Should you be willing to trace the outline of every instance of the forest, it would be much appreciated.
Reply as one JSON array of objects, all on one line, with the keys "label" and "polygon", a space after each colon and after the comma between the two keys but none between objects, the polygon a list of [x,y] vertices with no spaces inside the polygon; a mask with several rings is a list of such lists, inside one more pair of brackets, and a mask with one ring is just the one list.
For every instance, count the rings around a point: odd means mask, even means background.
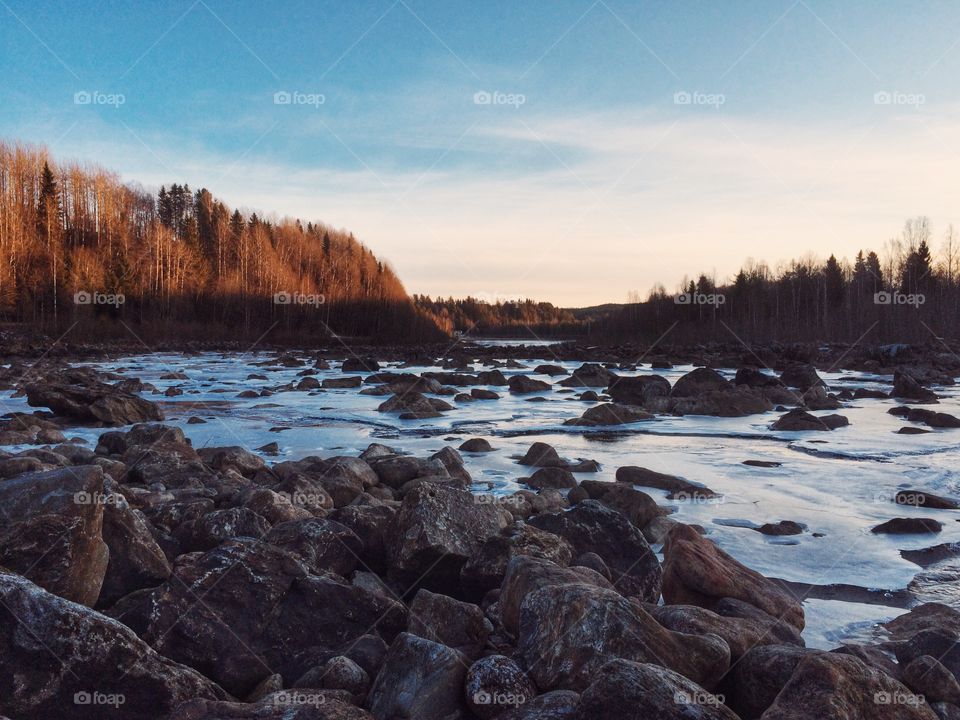
[{"label": "forest", "polygon": [[653,341],[669,330],[673,342],[696,342],[707,339],[731,339],[736,336],[746,341],[800,341],[937,342],[956,336],[960,319],[960,245],[954,226],[947,226],[938,242],[928,217],[908,219],[898,235],[887,240],[881,252],[860,250],[852,262],[830,255],[825,262],[812,256],[780,264],[774,271],[766,263],[749,261],[727,282],[720,283],[702,274],[695,280],[684,279],[674,294],[658,284],[642,302],[638,296],[594,324],[589,334],[608,339]]},{"label": "forest", "polygon": [[232,209],[205,188],[195,190],[177,182],[153,192],[120,181],[117,175],[96,166],[56,162],[44,148],[0,141],[0,316],[9,323],[23,323],[53,334],[77,327],[86,338],[135,337],[146,341],[161,339],[255,340],[269,331],[272,340],[321,338],[333,335],[385,339],[433,340],[444,337],[432,320],[416,309],[393,270],[350,234],[322,223],[267,217]]},{"label": "forest", "polygon": [[479,336],[515,337],[531,339],[535,336],[554,337],[568,337],[582,333],[581,324],[570,310],[557,307],[550,303],[527,299],[490,302],[470,297],[462,299],[446,298],[432,299],[428,296],[414,294],[413,299],[416,306],[425,312],[447,333],[457,332]]}]

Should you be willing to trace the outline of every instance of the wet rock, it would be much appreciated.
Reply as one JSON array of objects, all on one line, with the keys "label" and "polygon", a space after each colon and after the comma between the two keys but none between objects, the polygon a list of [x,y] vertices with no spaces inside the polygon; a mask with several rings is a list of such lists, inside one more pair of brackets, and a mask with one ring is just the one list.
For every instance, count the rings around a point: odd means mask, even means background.
[{"label": "wet rock", "polygon": [[894,518],[872,528],[871,532],[878,534],[913,534],[917,533],[928,534],[939,533],[943,526],[941,522],[928,518]]},{"label": "wet rock", "polygon": [[905,418],[912,422],[921,422],[932,428],[956,428],[960,427],[960,419],[953,415],[941,412],[936,412],[922,408],[908,408]]},{"label": "wet rock", "polygon": [[635,466],[626,466],[618,468],[615,479],[619,482],[655,488],[668,491],[670,499],[699,500],[706,500],[716,498],[719,494],[706,487],[679,477]]},{"label": "wet rock", "polygon": [[387,565],[387,549],[393,535],[396,518],[396,511],[393,507],[382,505],[350,505],[337,510],[330,515],[331,519],[351,529],[363,543],[359,555],[363,566],[379,573],[384,573]]},{"label": "wet rock", "polygon": [[468,707],[480,720],[490,720],[495,717],[502,717],[504,712],[520,706],[524,706],[536,696],[536,688],[530,679],[514,660],[501,655],[492,655],[479,660],[469,667],[465,683],[465,691]]},{"label": "wet rock", "polygon": [[562,690],[556,690],[539,695],[512,709],[508,709],[497,716],[498,720],[574,720],[577,706],[579,702],[579,694],[572,691]]},{"label": "wet rock", "polygon": [[34,407],[48,407],[56,414],[87,422],[98,422],[108,425],[125,425],[153,420],[163,420],[163,414],[159,406],[132,393],[121,390],[97,379],[97,373],[87,368],[74,368],[47,377],[37,382],[27,384],[25,388],[28,404]]},{"label": "wet rock", "polygon": [[661,585],[661,569],[656,556],[650,548],[641,531],[622,514],[594,500],[586,500],[566,512],[542,514],[530,519],[530,525],[565,538],[571,544],[576,555],[592,552],[600,556],[610,569],[614,587],[623,594],[651,601],[659,600]]},{"label": "wet rock", "polygon": [[638,718],[655,718],[659,720],[739,720],[737,716],[723,704],[722,697],[713,695],[681,674],[655,664],[616,659],[603,666],[596,679],[582,692],[576,715],[577,720],[593,720],[598,717],[607,720],[634,720]]},{"label": "wet rock", "polygon": [[769,536],[783,536],[798,535],[804,533],[804,527],[797,522],[786,520],[782,520],[776,523],[766,523],[757,528],[756,531]]},{"label": "wet rock", "polygon": [[734,598],[755,606],[769,615],[783,619],[801,631],[805,625],[802,605],[782,587],[740,563],[688,526],[678,525],[669,534],[664,544],[663,595],[665,603],[695,605],[709,609],[722,598]]},{"label": "wet rock", "polygon": [[604,426],[633,423],[653,419],[654,415],[640,408],[616,403],[605,403],[587,409],[580,418],[567,420],[564,424],[570,426]]},{"label": "wet rock", "polygon": [[752,459],[743,461],[742,460],[742,464],[747,465],[753,467],[766,468],[770,468],[779,467],[783,464],[775,461],[771,461],[757,460]]},{"label": "wet rock", "polygon": [[849,421],[845,416],[835,415],[815,416],[801,409],[794,409],[782,416],[771,426],[771,430],[782,431],[828,431],[849,425]]},{"label": "wet rock", "polygon": [[[141,719],[156,718],[189,698],[219,699],[226,696],[220,688],[197,672],[158,655],[125,626],[85,607],[54,596],[19,576],[0,569],[0,709],[15,718],[103,718],[115,708],[126,718]],[[123,697],[122,705],[106,703],[112,698]]]},{"label": "wet rock", "polygon": [[78,466],[69,468],[23,474],[14,479],[0,483],[0,504],[3,520],[0,524],[0,565],[22,574],[48,591],[67,599],[92,607],[98,599],[108,564],[109,550],[102,537],[105,493],[102,469],[96,466]]},{"label": "wet rock", "polygon": [[471,438],[460,445],[459,450],[463,452],[492,452],[494,449],[486,439],[482,438]]},{"label": "wet rock", "polygon": [[539,374],[544,374],[554,376],[562,375],[566,374],[566,370],[562,367],[558,365],[546,364],[541,364],[534,369],[534,373]]},{"label": "wet rock", "polygon": [[511,393],[520,394],[549,391],[552,387],[549,383],[539,380],[531,378],[525,375],[517,375],[510,378],[508,385]]},{"label": "wet rock", "polygon": [[476,502],[472,494],[460,489],[432,484],[417,486],[406,494],[396,519],[394,538],[388,547],[390,563],[390,577],[405,590],[420,587],[455,596],[460,594],[460,571],[466,561],[476,553],[484,541],[497,534],[501,528],[499,514],[494,507]]},{"label": "wet rock", "polygon": [[452,648],[406,633],[401,633],[391,645],[381,669],[375,680],[368,699],[370,711],[377,718],[416,718],[420,720],[467,720],[463,689],[467,668],[463,657]]},{"label": "wet rock", "polygon": [[710,368],[700,367],[680,377],[674,385],[671,391],[671,397],[694,397],[712,391],[729,389],[732,385],[716,371]]},{"label": "wet rock", "polygon": [[662,664],[706,687],[713,687],[728,669],[731,649],[718,636],[692,636],[669,631],[658,623],[636,603],[612,591],[584,584],[542,586],[525,596],[520,613],[518,651],[538,687],[581,690],[589,686],[606,663],[617,658]]},{"label": "wet rock", "polygon": [[249,477],[266,466],[265,461],[259,456],[239,446],[231,446],[227,447],[207,447],[199,449],[198,454],[202,461],[212,468],[219,470],[233,469],[242,475]]}]

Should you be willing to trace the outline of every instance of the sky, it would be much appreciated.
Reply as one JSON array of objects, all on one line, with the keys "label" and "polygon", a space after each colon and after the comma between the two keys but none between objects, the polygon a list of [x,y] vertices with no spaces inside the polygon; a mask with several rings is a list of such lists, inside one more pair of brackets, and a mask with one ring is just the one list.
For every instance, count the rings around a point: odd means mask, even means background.
[{"label": "sky", "polygon": [[912,215],[930,216],[938,243],[950,222],[960,223],[960,3],[808,0],[657,0],[322,0],[263,3],[243,0],[167,0],[160,2],[0,0],[0,138],[46,145],[57,158],[98,164],[150,189],[175,182],[208,188],[232,207],[317,220],[348,229],[395,268],[410,293],[495,298],[529,297],[571,307],[621,301],[660,282],[673,291],[687,274],[729,279],[747,258],[777,263],[809,254],[852,258],[860,248],[881,249]]}]

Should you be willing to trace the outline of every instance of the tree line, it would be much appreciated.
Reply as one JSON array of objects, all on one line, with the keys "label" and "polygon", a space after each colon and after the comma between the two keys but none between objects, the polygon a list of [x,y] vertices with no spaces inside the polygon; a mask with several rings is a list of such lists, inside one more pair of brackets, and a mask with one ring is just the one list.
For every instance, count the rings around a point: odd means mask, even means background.
[{"label": "tree line", "polygon": [[463,299],[445,298],[414,294],[413,299],[415,305],[431,317],[440,329],[450,334],[457,332],[478,335],[511,336],[532,338],[532,334],[551,337],[578,334],[581,330],[579,321],[570,310],[557,307],[547,302],[538,302],[530,299],[489,302],[469,296]]},{"label": "tree line", "polygon": [[765,262],[747,261],[731,280],[720,284],[703,273],[695,280],[685,278],[672,294],[658,283],[643,302],[636,293],[629,302],[594,323],[589,334],[610,339],[654,340],[669,329],[673,342],[695,342],[705,339],[731,339],[734,334],[748,341],[854,341],[867,336],[870,342],[921,342],[957,336],[960,325],[960,244],[953,225],[946,228],[938,243],[928,217],[908,219],[900,233],[886,242],[880,253],[862,249],[851,262],[831,255],[824,262],[812,256],[784,263],[772,270]]},{"label": "tree line", "polygon": [[431,319],[415,307],[394,271],[348,232],[317,222],[271,218],[230,208],[204,187],[194,191],[184,182],[161,187],[157,193],[121,181],[117,175],[99,167],[77,163],[57,163],[44,148],[0,141],[0,318],[54,331],[78,324],[93,335],[131,332],[151,338],[228,338],[255,337],[271,328],[272,335],[304,339],[337,335],[429,340],[443,336]]}]

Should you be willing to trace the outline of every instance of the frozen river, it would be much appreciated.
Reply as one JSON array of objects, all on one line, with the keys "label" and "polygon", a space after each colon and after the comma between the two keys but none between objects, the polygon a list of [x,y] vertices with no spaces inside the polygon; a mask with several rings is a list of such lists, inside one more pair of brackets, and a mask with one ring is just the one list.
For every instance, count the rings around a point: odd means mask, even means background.
[{"label": "frozen river", "polygon": [[[675,507],[678,520],[703,525],[718,544],[743,563],[768,576],[817,585],[843,584],[886,590],[903,590],[922,569],[901,557],[900,551],[960,541],[960,512],[900,506],[891,501],[898,488],[911,487],[946,496],[960,496],[960,430],[936,430],[920,435],[895,434],[908,422],[887,412],[897,401],[869,399],[848,402],[838,412],[850,419],[850,425],[831,432],[773,432],[768,427],[781,413],[776,411],[742,418],[670,417],[603,430],[562,425],[565,420],[579,416],[591,403],[557,385],[536,403],[527,395],[511,395],[505,387],[491,387],[502,399],[453,404],[455,409],[436,419],[404,420],[376,411],[386,397],[360,394],[358,388],[277,392],[265,397],[237,398],[242,390],[269,390],[300,379],[302,368],[260,364],[275,356],[268,354],[153,354],[100,363],[96,367],[142,379],[162,391],[175,386],[184,394],[169,398],[151,393],[144,396],[163,404],[168,423],[180,426],[196,446],[239,445],[251,450],[277,441],[280,455],[266,457],[269,463],[308,456],[357,455],[375,441],[421,457],[474,436],[488,439],[497,452],[463,455],[478,492],[506,493],[524,487],[516,482],[530,471],[515,462],[535,440],[550,443],[565,457],[597,460],[602,471],[578,477],[613,481],[618,466],[635,465],[697,481],[723,495],[716,501],[689,503],[666,500],[666,491],[642,488],[662,504]],[[892,606],[824,600],[806,601],[808,645],[833,648],[842,639],[873,637],[875,623],[903,612]],[[934,517],[945,524],[939,535],[874,535],[869,529],[892,517]],[[861,386],[889,390],[889,378],[842,371],[820,374],[833,391]],[[792,519],[808,528],[802,535],[772,538],[752,530],[751,525]],[[936,410],[960,415],[960,398],[955,387],[934,387],[942,399]],[[669,370],[640,369],[641,374],[656,372],[673,382],[693,367],[679,366]],[[507,377],[520,372],[548,382],[561,379],[531,373],[538,362],[528,361],[526,369],[500,369]],[[33,410],[8,394],[0,399],[4,411]],[[68,433],[94,442],[102,429],[79,428]],[[939,599],[960,605],[955,588],[945,587]],[[316,379],[344,376],[335,362],[335,369],[316,371]],[[779,467],[763,468],[742,464],[746,460],[774,461]],[[440,367],[404,366],[400,372],[442,371]],[[573,371],[580,364],[544,360]],[[160,379],[170,373],[183,373],[188,379]],[[187,424],[192,415],[205,419],[206,424]],[[254,373],[268,379],[248,379]]]}]

